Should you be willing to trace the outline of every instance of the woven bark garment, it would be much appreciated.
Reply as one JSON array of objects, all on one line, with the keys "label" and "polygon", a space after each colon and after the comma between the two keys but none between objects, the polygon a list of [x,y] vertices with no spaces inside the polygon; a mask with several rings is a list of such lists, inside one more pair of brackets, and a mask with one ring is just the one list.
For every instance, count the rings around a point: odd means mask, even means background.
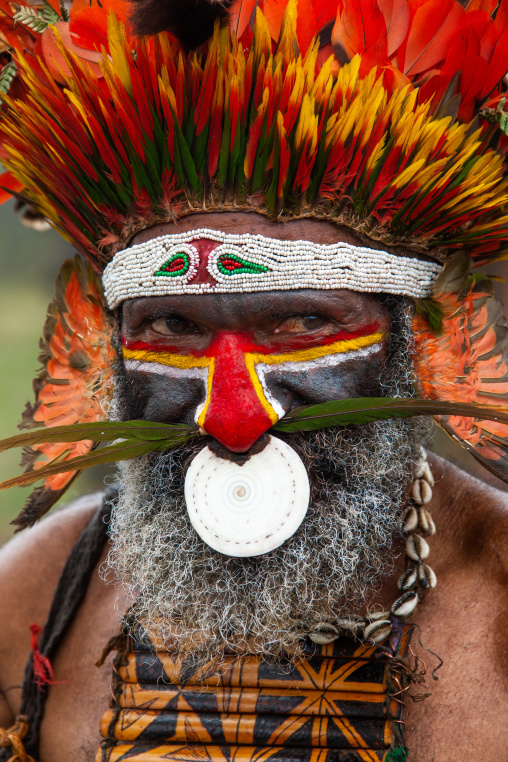
[{"label": "woven bark garment", "polygon": [[[296,760],[304,762],[376,762],[387,759],[390,750],[402,745],[401,728],[402,704],[391,697],[391,658],[376,648],[342,637],[331,644],[318,646],[309,641],[302,662],[276,665],[255,657],[226,657],[220,666],[210,663],[197,668],[182,661],[140,631],[139,636],[128,638],[125,651],[119,653],[115,661],[111,707],[105,714],[101,723],[102,747],[97,753],[96,762],[145,762],[213,760],[252,762]],[[398,648],[398,655],[403,656],[408,646],[409,633],[406,628]]]}]

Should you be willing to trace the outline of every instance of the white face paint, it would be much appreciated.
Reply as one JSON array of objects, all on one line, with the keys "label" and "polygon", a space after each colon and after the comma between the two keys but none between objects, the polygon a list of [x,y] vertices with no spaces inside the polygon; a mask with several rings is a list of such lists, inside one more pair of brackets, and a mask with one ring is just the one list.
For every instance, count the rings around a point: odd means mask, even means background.
[{"label": "white face paint", "polygon": [[346,362],[363,359],[381,351],[383,347],[382,341],[360,349],[337,353],[324,354],[320,357],[310,360],[288,360],[280,364],[258,361],[254,367],[266,399],[280,419],[286,412],[270,389],[270,375],[275,372],[279,375],[284,374],[295,374],[300,375],[321,368],[334,368]]},{"label": "white face paint", "polygon": [[196,424],[207,402],[207,392],[209,385],[210,365],[202,366],[179,367],[176,365],[165,364],[151,360],[145,360],[125,359],[125,371],[134,371],[146,373],[150,373],[167,377],[176,380],[189,379],[193,380],[197,379],[203,383],[203,402],[197,406],[194,416]]},{"label": "white face paint", "polygon": [[236,557],[248,557],[261,555],[276,549],[294,534],[300,526],[307,512],[310,496],[310,487],[306,470],[299,456],[289,445],[271,436],[268,444],[260,453],[253,455],[243,466],[218,457],[207,446],[194,458],[187,473],[185,483],[185,498],[191,523],[202,540],[215,550],[225,555]]}]

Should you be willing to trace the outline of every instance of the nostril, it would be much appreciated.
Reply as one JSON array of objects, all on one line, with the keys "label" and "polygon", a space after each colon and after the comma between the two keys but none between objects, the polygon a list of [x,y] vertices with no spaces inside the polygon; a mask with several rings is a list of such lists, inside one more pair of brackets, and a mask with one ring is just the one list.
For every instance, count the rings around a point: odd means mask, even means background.
[{"label": "nostril", "polygon": [[265,431],[247,451],[243,452],[235,452],[229,449],[216,439],[211,438],[208,446],[213,453],[219,457],[234,462],[240,466],[244,464],[249,460],[251,456],[262,452],[268,444],[270,440],[270,435]]}]

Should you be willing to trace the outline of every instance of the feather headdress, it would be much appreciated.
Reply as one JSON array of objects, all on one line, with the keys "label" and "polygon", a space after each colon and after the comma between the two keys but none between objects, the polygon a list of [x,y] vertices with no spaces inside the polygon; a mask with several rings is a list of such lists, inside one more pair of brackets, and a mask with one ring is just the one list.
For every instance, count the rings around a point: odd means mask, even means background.
[{"label": "feather headdress", "polygon": [[[276,220],[307,216],[346,225],[363,236],[446,263],[458,251],[465,251],[475,266],[508,256],[508,181],[505,158],[508,124],[502,79],[508,69],[508,0],[472,0],[464,7],[456,0],[235,0],[230,3],[206,3],[194,34],[171,2],[162,13],[142,13],[155,0],[139,0],[131,21],[121,0],[77,0],[68,11],[55,0],[36,7],[0,0],[1,74],[0,159],[8,170],[0,179],[4,194],[12,193],[38,211],[75,246],[98,273],[138,230],[200,210],[254,209]],[[504,329],[488,289],[466,273],[464,283],[419,306],[415,326],[420,393],[426,397],[501,404],[507,379]],[[99,335],[108,335],[107,320],[100,328],[97,316],[100,284],[84,287],[82,266],[74,280],[82,286],[76,305],[64,298],[49,344],[55,357],[64,357],[55,346],[74,341],[62,333],[90,308],[92,330],[90,349]],[[445,426],[488,461],[504,462],[505,428],[447,421]],[[99,418],[111,356],[102,344],[92,360],[97,376],[87,370],[81,378],[88,391],[76,420]],[[63,400],[52,390],[33,417],[51,427]],[[439,370],[439,357],[460,375],[460,384],[451,385]],[[64,279],[70,289],[74,276],[67,269]]]}]

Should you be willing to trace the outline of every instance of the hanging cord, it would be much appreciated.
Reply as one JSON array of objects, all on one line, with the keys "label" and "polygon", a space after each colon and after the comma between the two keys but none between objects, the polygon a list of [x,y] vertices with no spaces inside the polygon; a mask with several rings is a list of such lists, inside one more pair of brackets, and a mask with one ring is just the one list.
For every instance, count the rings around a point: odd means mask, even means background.
[{"label": "hanging cord", "polygon": [[39,689],[43,686],[59,684],[55,680],[52,666],[48,658],[40,653],[37,637],[42,631],[42,627],[34,623],[30,623],[31,639],[31,644],[33,660],[33,665],[34,681]]}]

